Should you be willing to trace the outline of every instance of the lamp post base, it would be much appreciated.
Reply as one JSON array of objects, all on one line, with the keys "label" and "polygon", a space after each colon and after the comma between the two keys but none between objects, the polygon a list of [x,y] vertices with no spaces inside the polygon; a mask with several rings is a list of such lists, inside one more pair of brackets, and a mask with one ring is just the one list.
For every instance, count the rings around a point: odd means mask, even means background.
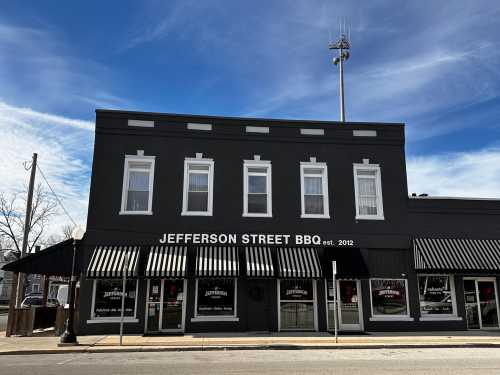
[{"label": "lamp post base", "polygon": [[72,332],[70,332],[66,330],[60,337],[60,343],[58,346],[77,345],[78,345],[78,343],[76,335]]}]

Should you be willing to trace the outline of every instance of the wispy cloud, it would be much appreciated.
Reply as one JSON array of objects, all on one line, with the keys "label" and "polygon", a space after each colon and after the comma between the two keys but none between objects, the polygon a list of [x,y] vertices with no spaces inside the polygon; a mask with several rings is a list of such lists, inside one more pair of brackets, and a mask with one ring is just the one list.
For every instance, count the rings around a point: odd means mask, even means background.
[{"label": "wispy cloud", "polygon": [[[63,202],[73,218],[81,225],[85,225],[87,212],[90,166],[88,159],[92,151],[94,123],[52,114],[38,112],[28,108],[19,108],[0,101],[0,128],[2,132],[0,139],[0,147],[2,154],[0,161],[0,191],[9,194],[22,190],[27,184],[30,175],[23,167],[23,162],[30,160],[33,152],[38,152],[39,163],[49,182]],[[53,219],[49,229],[50,233],[58,233],[64,224],[69,223],[69,219],[59,209],[59,214]],[[41,176],[37,175],[37,182],[42,182]]]},{"label": "wispy cloud", "polygon": [[414,157],[409,158],[407,162],[408,178],[408,184],[410,193],[414,192],[418,194],[425,193],[434,196],[465,197],[500,198],[500,148],[490,148],[469,152],[444,154]]}]

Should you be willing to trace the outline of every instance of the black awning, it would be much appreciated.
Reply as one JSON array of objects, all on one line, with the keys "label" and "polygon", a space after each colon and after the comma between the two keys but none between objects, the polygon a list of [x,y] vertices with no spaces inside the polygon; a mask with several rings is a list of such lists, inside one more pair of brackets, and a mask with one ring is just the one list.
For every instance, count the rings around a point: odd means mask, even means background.
[{"label": "black awning", "polygon": [[328,278],[332,278],[332,261],[335,260],[337,264],[337,271],[336,278],[369,278],[369,273],[368,268],[359,248],[325,248],[323,256],[325,276]]},{"label": "black awning", "polygon": [[125,270],[127,277],[133,278],[138,276],[138,261],[140,250],[140,246],[97,246],[94,251],[87,270],[87,278],[122,278]]},{"label": "black awning", "polygon": [[414,248],[415,270],[436,271],[487,271],[500,272],[500,240],[462,239],[457,239],[416,238],[413,242]]},{"label": "black awning", "polygon": [[145,273],[147,278],[182,278],[186,276],[187,262],[187,246],[151,246],[147,262]]},{"label": "black awning", "polygon": [[278,258],[279,276],[282,278],[322,278],[322,271],[317,252],[315,248],[307,248],[295,247],[293,248],[278,248]]},{"label": "black awning", "polygon": [[274,277],[274,270],[271,253],[271,249],[268,247],[245,247],[246,267],[246,275],[249,277]]},{"label": "black awning", "polygon": [[196,277],[239,277],[239,267],[238,248],[233,246],[223,246],[219,247],[205,246],[197,248],[196,271]]},{"label": "black awning", "polygon": [[[46,248],[38,252],[29,254],[17,260],[4,265],[2,269],[6,271],[17,272],[28,274],[36,274],[50,276],[71,276],[72,261],[73,253],[73,239],[69,239]],[[80,273],[79,258],[77,255],[76,274]]]}]

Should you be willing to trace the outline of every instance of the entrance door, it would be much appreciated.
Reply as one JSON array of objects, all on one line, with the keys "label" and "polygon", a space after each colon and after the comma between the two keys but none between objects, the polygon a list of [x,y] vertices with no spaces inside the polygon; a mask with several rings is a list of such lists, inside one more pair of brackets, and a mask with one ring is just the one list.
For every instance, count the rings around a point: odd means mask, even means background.
[{"label": "entrance door", "polygon": [[[360,280],[337,280],[338,315],[339,329],[345,331],[363,331],[362,323],[361,306]],[[332,280],[327,281],[328,290],[328,294],[327,298],[328,302],[328,329],[333,330],[335,325],[334,320],[334,304],[333,299]]]},{"label": "entrance door", "polygon": [[171,279],[165,279],[161,280],[153,279],[148,281],[148,295],[146,313],[147,313],[146,328],[146,332],[182,332],[184,329],[185,289],[185,280]]},{"label": "entrance door", "polygon": [[464,292],[466,312],[467,326],[470,329],[484,329],[499,328],[498,313],[498,305],[495,279],[479,278],[474,279],[464,279]]},{"label": "entrance door", "polygon": [[256,279],[254,280],[248,280],[247,295],[247,331],[269,331],[269,293],[271,280],[260,280]]}]

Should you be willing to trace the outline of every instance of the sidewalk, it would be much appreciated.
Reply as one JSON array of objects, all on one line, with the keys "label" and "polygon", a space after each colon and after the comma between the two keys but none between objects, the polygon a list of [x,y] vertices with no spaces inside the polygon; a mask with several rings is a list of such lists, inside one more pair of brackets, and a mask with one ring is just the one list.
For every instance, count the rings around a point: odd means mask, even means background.
[{"label": "sidewalk", "polygon": [[333,335],[326,333],[258,333],[190,334],[182,336],[160,336],[144,337],[140,335],[124,335],[123,346],[119,346],[119,335],[83,336],[78,337],[79,346],[72,346],[58,347],[59,338],[54,336],[14,337],[6,338],[4,332],[0,332],[0,355],[11,354],[37,354],[70,353],[80,352],[84,353],[146,351],[191,351],[216,350],[313,349],[419,348],[458,347],[500,347],[500,331],[488,331],[476,332],[467,331],[459,332],[390,333],[376,333],[365,335],[354,335],[340,336],[337,345]]}]

